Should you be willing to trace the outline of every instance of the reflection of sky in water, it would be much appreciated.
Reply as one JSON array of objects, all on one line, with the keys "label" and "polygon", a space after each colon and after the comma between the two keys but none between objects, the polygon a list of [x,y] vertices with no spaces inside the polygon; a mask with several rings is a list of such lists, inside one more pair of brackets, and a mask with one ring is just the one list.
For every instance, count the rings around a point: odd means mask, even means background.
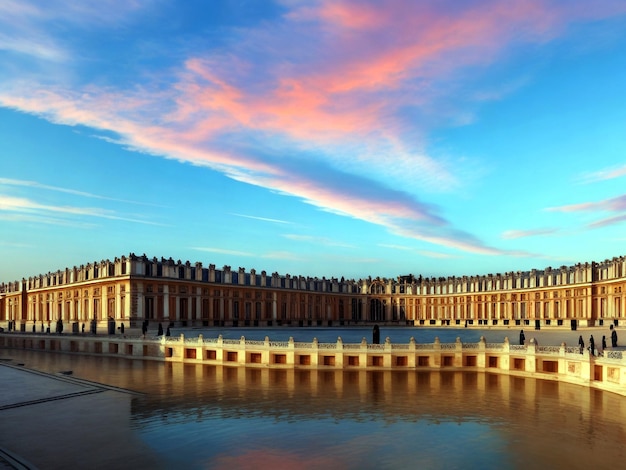
[{"label": "reflection of sky in water", "polygon": [[225,418],[219,415],[192,422],[189,416],[173,415],[163,419],[153,419],[136,423],[141,438],[161,456],[186,468],[289,468],[313,468],[322,465],[327,468],[456,468],[511,468],[506,444],[488,423],[471,421],[457,422],[433,420],[399,421],[388,423],[380,419],[357,421],[324,417],[320,419],[280,420],[255,416],[248,418]]},{"label": "reflection of sky in water", "polygon": [[260,368],[244,368],[128,360],[116,358],[8,350],[4,354],[35,369],[56,373],[63,370],[73,370],[73,376],[142,392],[130,401],[129,432],[148,445],[165,468],[271,469],[398,468],[593,468],[599,462],[626,462],[626,398],[569,384],[487,373],[443,371],[371,371],[295,370]]},{"label": "reflection of sky in water", "polygon": [[[497,328],[489,329],[454,327],[439,327],[435,328],[415,327],[380,327],[380,341],[384,342],[388,336],[392,343],[408,343],[412,336],[417,343],[429,344],[434,342],[435,338],[439,338],[441,343],[454,343],[458,337],[465,343],[477,343],[483,335],[487,342],[502,343],[506,337],[514,344],[518,343],[520,329],[525,328],[526,340],[537,339],[541,345],[559,345],[563,342],[572,345],[577,345],[580,332],[563,329],[556,329],[544,328],[538,331],[528,327],[512,327],[507,329]],[[183,334],[188,338],[197,337],[200,333],[205,338],[217,338],[220,334],[224,339],[239,340],[242,336],[249,340],[263,340],[267,336],[273,341],[288,341],[291,336],[295,342],[309,342],[316,338],[321,343],[336,343],[339,336],[344,343],[360,343],[364,337],[368,343],[372,343],[372,327],[352,327],[346,328],[324,327],[294,327],[260,328],[240,327],[238,328],[176,328],[171,330],[172,337]]]},{"label": "reflection of sky in water", "polygon": [[[297,342],[310,342],[313,338],[317,338],[318,342],[333,343],[341,336],[343,343],[360,343],[364,337],[368,343],[372,341],[372,328],[368,327],[350,328],[322,328],[308,327],[302,328],[287,327],[283,328],[225,328],[191,329],[177,328],[172,330],[173,337],[182,333],[187,337],[195,337],[201,334],[206,338],[214,338],[221,334],[224,339],[239,339],[243,336],[250,340],[262,340],[267,336],[274,341],[287,341],[291,337]],[[460,336],[464,342],[477,342],[485,332],[480,330],[471,329],[421,328],[399,327],[386,328],[382,327],[380,331],[380,339],[382,343],[388,336],[392,342],[401,343],[408,343],[413,336],[417,342],[426,343],[432,343],[436,336],[443,342],[453,342]],[[519,331],[513,330],[505,330],[494,333],[500,343],[507,335],[512,339],[517,337]]]}]

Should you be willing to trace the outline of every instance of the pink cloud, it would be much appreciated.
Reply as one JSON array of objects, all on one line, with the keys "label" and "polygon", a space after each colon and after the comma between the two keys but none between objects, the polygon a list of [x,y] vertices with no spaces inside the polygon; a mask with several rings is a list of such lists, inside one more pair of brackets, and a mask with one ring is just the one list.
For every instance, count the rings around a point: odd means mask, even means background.
[{"label": "pink cloud", "polygon": [[573,212],[606,212],[621,213],[621,214],[604,218],[586,225],[587,229],[595,229],[617,224],[626,220],[626,215],[623,214],[626,210],[626,194],[617,197],[594,202],[588,202],[545,209],[549,211],[570,213]]},{"label": "pink cloud", "polygon": [[626,166],[621,166],[619,167],[601,170],[584,176],[582,179],[585,183],[599,182],[613,179],[622,177],[626,175]]},{"label": "pink cloud", "polygon": [[588,224],[587,228],[594,229],[601,228],[621,223],[626,221],[626,215],[621,215],[607,218]]},{"label": "pink cloud", "polygon": [[[359,138],[374,135],[398,138],[402,128],[393,111],[400,106],[423,104],[431,99],[415,80],[432,82],[466,66],[489,63],[512,42],[548,40],[558,34],[568,22],[589,14],[575,7],[557,6],[538,1],[523,1],[514,3],[486,2],[463,9],[456,4],[454,11],[403,2],[368,3],[360,2],[322,2],[316,7],[307,6],[287,16],[290,30],[312,20],[320,30],[321,53],[301,67],[278,67],[279,76],[254,77],[255,67],[247,67],[248,75],[242,78],[241,58],[220,57],[220,62],[195,58],[186,62],[189,73],[177,87],[184,92],[178,101],[181,115],[188,115],[185,108],[197,106],[211,111],[210,118],[199,121],[189,135],[209,136],[223,128],[237,126],[284,135],[292,139],[319,142],[327,140],[345,140],[347,135]],[[246,89],[233,83],[244,79],[259,80],[263,87]],[[302,53],[298,33],[289,37],[294,43],[294,54]],[[288,61],[291,48],[284,45]],[[377,93],[385,93],[385,99],[377,99]],[[392,91],[403,90],[396,99]],[[284,40],[279,33],[276,40]]]},{"label": "pink cloud", "polygon": [[617,212],[626,211],[626,194],[617,197],[595,202],[588,202],[545,209],[554,212],[567,212],[596,211],[606,211]]},{"label": "pink cloud", "polygon": [[502,239],[516,239],[537,236],[552,235],[559,231],[558,229],[552,228],[544,228],[546,229],[523,230],[513,230],[507,231],[502,234]]},{"label": "pink cloud", "polygon": [[[322,2],[288,13],[279,28],[267,27],[245,32],[229,53],[193,55],[171,77],[126,90],[91,86],[45,87],[34,83],[5,87],[0,93],[1,105],[46,117],[53,122],[84,125],[117,133],[120,143],[140,151],[210,166],[238,180],[295,196],[319,208],[386,227],[394,233],[469,252],[500,255],[504,251],[484,245],[470,235],[453,229],[436,209],[386,185],[405,175],[431,176],[436,182],[453,180],[452,171],[420,151],[420,128],[405,136],[405,125],[399,111],[408,106],[427,108],[436,121],[439,96],[464,67],[490,64],[512,44],[547,41],[558,34],[572,21],[626,11],[626,5],[602,3],[591,11],[578,5],[527,0],[517,2],[437,3],[425,6],[420,2]],[[330,173],[337,179],[349,173],[370,175],[379,193],[368,194],[357,186],[326,182]],[[309,164],[324,163],[324,171],[317,175],[297,169],[297,158]],[[552,210],[572,211],[585,209],[571,206]],[[254,151],[247,147],[247,138],[254,142]]]}]

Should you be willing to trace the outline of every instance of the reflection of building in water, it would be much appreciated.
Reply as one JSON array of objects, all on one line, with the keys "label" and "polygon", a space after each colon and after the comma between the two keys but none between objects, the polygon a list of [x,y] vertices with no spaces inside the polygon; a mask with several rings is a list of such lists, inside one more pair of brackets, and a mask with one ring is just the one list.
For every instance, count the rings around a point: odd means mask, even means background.
[{"label": "reflection of building in water", "polygon": [[593,326],[609,321],[617,323],[626,321],[622,308],[626,298],[626,257],[603,261],[525,272],[439,278],[426,278],[409,275],[390,279],[372,278],[352,280],[271,274],[224,266],[221,270],[212,265],[205,269],[201,263],[192,264],[132,255],[87,264],[0,285],[0,325],[23,330],[38,329],[60,319],[76,328],[81,323],[95,322],[104,327],[109,316],[120,322],[135,322],[145,319],[155,322],[172,322],[179,326],[334,326],[370,323],[413,325],[534,325]]},{"label": "reflection of building in water", "polygon": [[[554,434],[557,430],[538,425],[550,416],[562,429],[572,429],[582,426],[577,420],[581,416],[591,424],[594,414],[615,413],[615,426],[621,428],[620,420],[626,417],[626,402],[619,396],[564,383],[480,372],[437,371],[354,371],[253,369],[169,363],[161,368],[149,363],[147,371],[153,371],[161,377],[145,377],[144,384],[153,382],[179,384],[184,393],[150,393],[149,399],[135,400],[133,414],[147,418],[160,415],[167,409],[169,413],[193,413],[214,416],[217,412],[226,417],[259,415],[292,421],[330,417],[341,419],[369,420],[384,417],[390,420],[415,421],[422,419],[460,420],[493,418],[499,420],[537,422],[536,434]],[[138,368],[136,374],[151,373]]]}]

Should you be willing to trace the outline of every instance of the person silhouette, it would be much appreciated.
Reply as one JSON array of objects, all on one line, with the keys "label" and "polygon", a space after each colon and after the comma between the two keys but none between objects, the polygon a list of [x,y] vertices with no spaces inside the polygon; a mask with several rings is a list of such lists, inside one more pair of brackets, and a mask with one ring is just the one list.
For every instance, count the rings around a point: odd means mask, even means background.
[{"label": "person silhouette", "polygon": [[612,330],[611,334],[611,338],[612,346],[613,348],[617,347],[617,335],[616,331],[613,326],[612,324],[611,326],[611,330]]}]

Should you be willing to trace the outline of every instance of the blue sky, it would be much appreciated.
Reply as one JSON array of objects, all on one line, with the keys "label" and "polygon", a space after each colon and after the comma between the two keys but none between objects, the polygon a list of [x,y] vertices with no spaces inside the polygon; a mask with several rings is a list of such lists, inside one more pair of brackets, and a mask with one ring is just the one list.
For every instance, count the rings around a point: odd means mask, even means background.
[{"label": "blue sky", "polygon": [[353,278],[403,275],[446,276],[497,273],[597,261],[624,255],[626,204],[626,4],[621,1],[469,1],[406,2],[402,1],[184,1],[152,0],[82,2],[5,0],[0,7],[0,280],[8,281],[130,253],[285,274]]}]

